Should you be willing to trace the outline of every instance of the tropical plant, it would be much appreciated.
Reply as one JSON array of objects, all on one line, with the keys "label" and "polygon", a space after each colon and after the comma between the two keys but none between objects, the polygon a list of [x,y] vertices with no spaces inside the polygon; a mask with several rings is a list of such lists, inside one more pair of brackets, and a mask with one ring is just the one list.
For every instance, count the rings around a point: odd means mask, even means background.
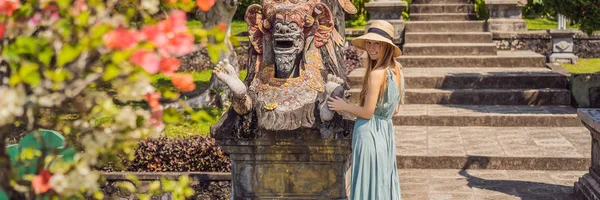
[{"label": "tropical plant", "polygon": [[[72,198],[103,197],[99,191],[100,173],[91,169],[97,166],[116,160],[119,155],[129,159],[134,158],[134,148],[141,139],[158,135],[166,123],[178,123],[185,119],[201,120],[205,114],[196,112],[188,106],[183,105],[183,111],[162,107],[158,98],[177,99],[180,93],[196,89],[191,74],[175,73],[181,62],[176,58],[205,46],[213,57],[226,49],[222,41],[225,36],[224,30],[217,28],[209,30],[191,29],[186,26],[186,11],[196,8],[207,12],[216,0],[26,0],[0,0],[0,123],[0,196],[3,192],[9,199]],[[24,163],[37,159],[37,171],[19,177],[10,163],[6,148],[6,139],[14,129],[29,132],[40,129],[49,129],[61,132],[67,139],[66,146],[75,149],[74,159],[68,162],[61,159],[56,151],[25,150],[18,157],[18,161]],[[167,182],[174,198],[184,198],[194,192],[187,185],[186,178],[174,188],[172,182]],[[153,88],[151,74],[162,74],[169,77],[174,87]],[[114,119],[114,123],[104,126],[94,123],[101,118]],[[135,106],[145,100],[149,108]],[[207,42],[216,40],[216,45]],[[144,200],[150,196],[139,196]]]},{"label": "tropical plant", "polygon": [[485,0],[474,0],[474,8],[478,19],[483,20],[487,20],[489,17],[489,12],[485,4]]}]

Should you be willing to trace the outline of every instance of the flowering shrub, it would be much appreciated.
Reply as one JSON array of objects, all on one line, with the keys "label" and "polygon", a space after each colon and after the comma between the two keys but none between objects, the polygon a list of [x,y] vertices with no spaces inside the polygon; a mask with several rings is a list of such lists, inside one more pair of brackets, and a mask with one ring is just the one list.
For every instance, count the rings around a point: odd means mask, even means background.
[{"label": "flowering shrub", "polygon": [[[135,158],[131,161],[129,161],[122,166],[124,170],[129,171],[158,172],[186,172],[193,171],[216,172],[230,172],[231,161],[221,150],[215,143],[214,139],[204,136],[195,135],[183,138],[172,138],[164,137],[147,139],[139,142],[139,147],[134,151]],[[120,171],[120,169],[110,166],[104,166],[102,170],[107,171]]]},{"label": "flowering shrub", "polygon": [[[192,29],[186,27],[186,11],[196,8],[205,11],[215,4],[215,0],[32,0],[25,1],[11,0],[0,0],[0,122],[0,191],[12,199],[33,199],[38,197],[81,198],[88,197],[103,198],[99,190],[100,174],[93,167],[115,160],[117,155],[125,155],[129,159],[134,158],[134,148],[139,140],[157,135],[166,123],[178,123],[187,116],[192,120],[199,120],[203,115],[184,105],[184,113],[174,109],[166,109],[158,102],[159,98],[177,99],[180,93],[194,90],[195,86],[191,74],[175,73],[181,63],[176,57],[189,53],[202,47],[206,47],[213,60],[218,53],[226,49],[222,41],[226,33],[218,28],[212,30]],[[5,141],[15,126],[29,133],[40,128],[57,130],[68,138],[67,147],[74,147],[76,151],[73,161],[63,161],[57,156],[57,152],[42,152],[30,148],[17,157],[19,162],[29,162],[40,159],[36,174],[17,175],[8,160]],[[174,87],[154,88],[150,76],[158,73],[169,76]],[[192,195],[184,182],[181,186],[162,188],[173,193],[174,197],[183,197]],[[93,122],[100,118],[115,119],[109,126],[100,126]],[[148,103],[150,110],[132,106],[134,102],[144,101]],[[217,44],[208,44],[209,37],[214,37]],[[144,200],[150,196],[139,196]]]}]

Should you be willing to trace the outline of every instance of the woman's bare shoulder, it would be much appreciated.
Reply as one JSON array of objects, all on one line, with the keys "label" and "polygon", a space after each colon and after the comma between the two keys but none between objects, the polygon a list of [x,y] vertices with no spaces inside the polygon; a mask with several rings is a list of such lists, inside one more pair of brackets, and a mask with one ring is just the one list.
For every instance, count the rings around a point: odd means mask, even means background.
[{"label": "woman's bare shoulder", "polygon": [[369,79],[370,78],[372,80],[383,80],[384,76],[386,72],[387,71],[383,68],[376,68],[371,71]]}]

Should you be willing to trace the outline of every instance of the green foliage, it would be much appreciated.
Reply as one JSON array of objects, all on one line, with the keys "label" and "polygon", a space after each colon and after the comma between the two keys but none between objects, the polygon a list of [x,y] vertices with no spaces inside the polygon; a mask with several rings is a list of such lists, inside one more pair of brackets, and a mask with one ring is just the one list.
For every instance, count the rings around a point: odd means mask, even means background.
[{"label": "green foliage", "polygon": [[474,8],[478,19],[483,20],[487,20],[489,17],[489,12],[485,4],[485,0],[474,0]]},{"label": "green foliage", "polygon": [[357,14],[353,15],[346,16],[346,24],[345,22],[346,27],[356,27],[365,26],[369,20],[368,17],[367,11],[365,7],[365,4],[369,2],[369,0],[352,0],[353,5],[357,8]]},{"label": "green foliage", "polygon": [[246,10],[250,5],[255,4],[260,4],[261,2],[261,0],[239,0],[238,3],[238,7],[235,14],[234,15],[233,19],[243,20],[245,15]]},{"label": "green foliage", "polygon": [[596,31],[600,30],[600,0],[543,0],[544,5],[554,10],[558,13],[565,15],[569,19],[575,22],[580,25],[579,29],[588,34],[592,34],[595,30]]},{"label": "green foliage", "polygon": [[[559,26],[558,25],[557,21],[545,18],[538,18],[534,19],[524,19],[527,24],[528,30],[546,30],[555,29]],[[567,29],[578,29],[579,25],[576,24],[574,25],[567,24]]]},{"label": "green foliage", "polygon": [[[159,180],[154,181],[146,185],[135,176],[128,176],[127,179],[129,181],[122,181],[114,183],[122,190],[131,193],[137,194],[137,197],[141,200],[147,200],[154,199],[151,197],[166,193],[170,193],[170,197],[173,199],[184,199],[193,195],[195,191],[190,187],[191,179],[186,175],[182,175],[176,180],[170,180],[166,178],[162,178]],[[96,193],[94,196],[98,195],[99,199],[103,199],[102,193]],[[137,188],[147,188],[146,192]]]},{"label": "green foliage", "polygon": [[563,64],[562,66],[567,69],[570,73],[577,74],[579,74],[600,73],[600,58],[596,58],[592,59],[578,59],[577,64]]},{"label": "green foliage", "polygon": [[[11,199],[46,199],[59,197],[65,199],[104,198],[100,191],[101,173],[92,169],[102,164],[114,162],[116,158],[126,161],[135,157],[134,150],[140,140],[159,135],[164,121],[169,125],[175,125],[190,117],[197,124],[214,122],[220,112],[196,111],[183,104],[184,112],[172,109],[161,110],[159,90],[166,97],[177,97],[181,90],[171,87],[154,87],[152,83],[159,86],[168,81],[166,76],[153,77],[149,74],[161,73],[170,74],[177,68],[175,58],[191,52],[199,46],[206,47],[214,62],[221,52],[229,50],[224,43],[225,33],[217,27],[210,30],[201,29],[196,21],[184,24],[186,13],[195,7],[195,2],[182,0],[172,1],[136,1],[57,0],[53,1],[8,1],[0,13],[0,57],[0,93],[4,98],[0,98],[0,129],[4,134],[0,134],[0,139],[16,142],[20,136],[9,136],[13,126],[19,128],[20,134],[42,129],[49,129],[61,132],[65,137],[65,146],[74,148],[67,152],[58,148],[49,151],[26,147],[20,142],[16,154],[12,146],[10,155],[21,160],[36,161],[22,164],[29,169],[26,176],[18,176],[14,168],[0,169],[0,176],[4,178],[2,188]],[[161,189],[172,193],[172,198],[183,199],[190,195],[189,179],[182,178],[177,182],[163,180]],[[187,92],[192,86],[187,75],[179,74],[176,78],[177,88]],[[212,72],[208,71],[194,77],[200,86],[208,82]],[[76,158],[69,162],[61,162],[60,156]],[[0,156],[0,160],[6,161],[10,159],[7,154]]]},{"label": "green foliage", "polygon": [[[212,69],[208,69],[210,70],[197,71],[193,71],[189,72],[193,77],[194,83],[195,83],[197,87],[202,87],[207,85],[210,83],[210,79],[212,75]],[[175,90],[175,88],[172,84],[171,82],[171,78],[166,76],[163,74],[156,74],[151,76],[151,81],[154,87],[163,89]]]},{"label": "green foliage", "polygon": [[544,0],[528,0],[527,4],[523,9],[523,16],[526,18],[538,18],[542,17],[545,18],[552,18],[556,17],[556,12],[550,7],[544,5]]},{"label": "green foliage", "polygon": [[410,8],[412,3],[412,0],[403,0],[407,2],[407,8],[406,6],[405,11],[402,12],[403,19],[406,21],[407,21],[411,18],[409,16],[410,12]]},{"label": "green foliage", "polygon": [[247,23],[243,20],[233,20],[230,27],[231,29],[231,36],[234,37],[243,32],[247,32],[248,31],[248,27]]}]

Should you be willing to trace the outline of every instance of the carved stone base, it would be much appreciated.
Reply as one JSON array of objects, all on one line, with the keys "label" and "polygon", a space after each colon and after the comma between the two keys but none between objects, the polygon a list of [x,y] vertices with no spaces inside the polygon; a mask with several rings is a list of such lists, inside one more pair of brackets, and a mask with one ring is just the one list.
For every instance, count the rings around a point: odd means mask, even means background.
[{"label": "carved stone base", "polygon": [[568,30],[549,30],[548,33],[552,36],[553,46],[552,53],[549,57],[549,62],[554,62],[576,64],[578,57],[572,53],[574,50],[573,45],[573,37],[576,31]]},{"label": "carved stone base", "polygon": [[560,63],[575,64],[577,63],[578,57],[572,53],[552,53],[549,57],[549,61],[552,63],[556,63],[556,62]]},{"label": "carved stone base", "polygon": [[488,19],[487,24],[487,30],[490,32],[518,32],[527,31],[527,26],[526,22],[522,19]]},{"label": "carved stone base", "polygon": [[589,129],[592,138],[591,151],[591,155],[592,163],[589,172],[579,179],[579,181],[575,183],[574,190],[574,194],[577,200],[600,200],[600,176],[597,175],[600,170],[600,113],[600,109],[578,109],[578,116],[582,121],[585,127]]},{"label": "carved stone base", "polygon": [[225,152],[229,153],[232,161],[232,178],[233,190],[232,195],[233,199],[347,199],[346,187],[348,183],[347,174],[349,167],[348,159],[351,152],[351,138],[322,139],[318,130],[296,130],[294,131],[268,132],[261,132],[261,137],[252,141],[232,140],[217,140]]},{"label": "carved stone base", "polygon": [[575,183],[574,188],[574,195],[576,199],[581,200],[600,200],[600,184],[598,181],[598,176],[593,173],[590,169],[590,173],[588,173],[581,177],[578,182]]},{"label": "carved stone base", "polygon": [[[405,26],[403,20],[402,12],[407,8],[407,2],[398,0],[392,0],[390,1],[372,1],[365,4],[365,8],[368,11],[370,20],[384,20],[392,24],[395,29],[393,41],[396,44],[402,44],[402,35]],[[370,21],[369,21],[366,28],[370,25]]]}]

